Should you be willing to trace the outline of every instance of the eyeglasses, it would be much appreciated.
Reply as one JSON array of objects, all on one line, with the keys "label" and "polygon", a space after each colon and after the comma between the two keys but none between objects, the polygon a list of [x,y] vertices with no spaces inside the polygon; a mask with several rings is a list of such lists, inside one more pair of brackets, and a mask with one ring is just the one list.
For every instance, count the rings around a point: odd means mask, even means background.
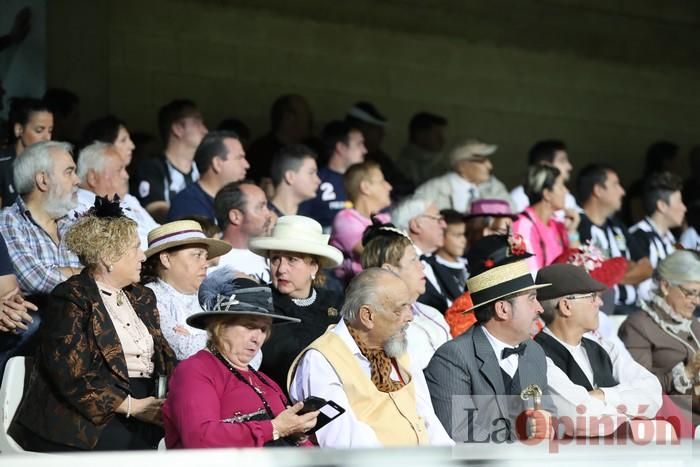
[{"label": "eyeglasses", "polygon": [[686,299],[695,300],[700,300],[700,290],[691,290],[679,285],[677,287],[681,292]]},{"label": "eyeglasses", "polygon": [[444,221],[444,217],[442,216],[436,216],[427,214],[423,214],[418,217],[424,217],[428,218],[437,222],[442,222]]},{"label": "eyeglasses", "polygon": [[564,298],[571,300],[584,299],[590,299],[592,302],[598,296],[597,292],[589,292],[591,293],[584,294],[580,294],[565,296]]}]

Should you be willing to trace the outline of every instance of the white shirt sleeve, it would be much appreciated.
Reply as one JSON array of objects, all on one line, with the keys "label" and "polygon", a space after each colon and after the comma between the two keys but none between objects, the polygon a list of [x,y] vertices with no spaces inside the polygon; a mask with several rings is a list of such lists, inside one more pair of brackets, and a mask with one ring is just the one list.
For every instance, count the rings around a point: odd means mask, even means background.
[{"label": "white shirt sleeve", "polygon": [[304,355],[299,363],[293,380],[289,389],[290,398],[294,401],[301,401],[310,396],[314,396],[333,401],[345,409],[345,413],[315,433],[321,447],[343,448],[370,447],[381,447],[382,445],[371,427],[357,419],[352,410],[339,378],[331,365],[320,352],[310,349]]},{"label": "white shirt sleeve", "polygon": [[655,417],[662,404],[662,390],[658,378],[634,360],[624,348],[620,349],[616,343],[611,341],[606,343],[605,348],[611,359],[613,366],[613,375],[620,384],[611,388],[600,388],[605,394],[606,403],[619,409],[629,416],[651,418]]},{"label": "white shirt sleeve", "polygon": [[592,437],[605,436],[611,434],[623,423],[627,421],[627,416],[618,413],[615,407],[600,400],[590,395],[585,387],[573,383],[569,377],[547,356],[547,380],[550,393],[557,410],[557,415],[559,430],[563,430],[568,436],[579,436]]},{"label": "white shirt sleeve", "polygon": [[432,403],[428,387],[422,369],[414,368],[412,375],[414,383],[416,399],[417,411],[418,415],[422,417],[426,427],[431,446],[452,446],[455,444],[446,431],[437,417]]}]

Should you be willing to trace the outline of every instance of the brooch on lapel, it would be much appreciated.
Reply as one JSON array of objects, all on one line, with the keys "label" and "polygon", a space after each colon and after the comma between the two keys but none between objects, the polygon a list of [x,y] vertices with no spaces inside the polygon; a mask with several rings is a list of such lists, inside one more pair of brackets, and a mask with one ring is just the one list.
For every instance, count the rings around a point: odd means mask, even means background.
[{"label": "brooch on lapel", "polygon": [[327,310],[327,315],[330,317],[337,317],[339,314],[338,310],[334,307],[329,307]]}]

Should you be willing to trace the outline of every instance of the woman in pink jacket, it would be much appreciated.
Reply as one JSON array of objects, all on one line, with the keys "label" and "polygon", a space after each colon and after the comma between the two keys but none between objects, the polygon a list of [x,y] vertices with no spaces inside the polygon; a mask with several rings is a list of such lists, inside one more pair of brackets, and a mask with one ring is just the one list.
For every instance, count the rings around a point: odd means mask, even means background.
[{"label": "woman in pink jacket", "polygon": [[[514,222],[512,227],[514,235],[520,235],[524,239],[527,251],[535,255],[527,260],[533,275],[540,269],[553,263],[556,258],[568,248],[575,248],[579,246],[578,226],[580,219],[578,212],[572,209],[565,209],[565,201],[568,190],[565,185],[561,173],[556,167],[547,165],[537,165],[530,168],[525,186],[525,191],[531,203],[518,217]],[[564,219],[560,220],[554,214],[562,210]]]},{"label": "woman in pink jacket", "polygon": [[298,320],[273,313],[271,290],[248,279],[234,279],[232,270],[223,269],[212,274],[200,288],[200,300],[205,311],[191,315],[187,320],[187,325],[207,330],[209,337],[208,347],[180,363],[171,377],[167,399],[163,406],[163,418],[166,446],[171,448],[241,447],[311,445],[304,434],[315,425],[318,411],[299,415],[304,403],[300,402],[291,406],[280,387],[267,376],[248,365],[269,335],[273,322],[289,322]]}]

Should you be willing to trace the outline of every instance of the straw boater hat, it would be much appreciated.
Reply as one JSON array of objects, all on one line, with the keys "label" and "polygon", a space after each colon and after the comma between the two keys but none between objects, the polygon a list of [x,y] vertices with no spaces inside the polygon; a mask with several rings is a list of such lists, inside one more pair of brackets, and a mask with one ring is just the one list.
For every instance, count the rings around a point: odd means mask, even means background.
[{"label": "straw boater hat", "polygon": [[148,248],[145,253],[147,258],[162,251],[178,246],[189,245],[204,245],[208,252],[208,259],[212,259],[220,256],[231,250],[231,245],[221,240],[207,238],[198,222],[187,220],[182,220],[165,224],[150,231],[148,235]]},{"label": "straw boater hat", "polygon": [[326,268],[339,266],[343,260],[343,254],[337,249],[328,244],[330,236],[323,234],[321,225],[313,219],[304,216],[292,215],[279,217],[271,236],[252,238],[249,243],[249,250],[261,256],[267,257],[269,251],[283,251],[301,253],[312,255],[319,257],[321,267]]},{"label": "straw boater hat", "polygon": [[199,300],[202,307],[205,311],[193,314],[186,319],[187,324],[198,329],[206,329],[210,318],[226,316],[252,315],[272,318],[274,324],[280,324],[293,322],[298,323],[299,319],[278,314],[274,312],[271,289],[247,278],[237,278],[234,270],[229,267],[224,267],[208,275],[200,287],[199,292]]},{"label": "straw boater hat", "polygon": [[531,290],[547,287],[552,284],[547,283],[535,284],[526,261],[532,254],[526,252],[524,242],[520,236],[493,235],[485,237],[475,244],[470,251],[468,257],[469,268],[476,274],[467,280],[467,288],[472,299],[473,307],[464,310],[465,313],[511,295]]}]

